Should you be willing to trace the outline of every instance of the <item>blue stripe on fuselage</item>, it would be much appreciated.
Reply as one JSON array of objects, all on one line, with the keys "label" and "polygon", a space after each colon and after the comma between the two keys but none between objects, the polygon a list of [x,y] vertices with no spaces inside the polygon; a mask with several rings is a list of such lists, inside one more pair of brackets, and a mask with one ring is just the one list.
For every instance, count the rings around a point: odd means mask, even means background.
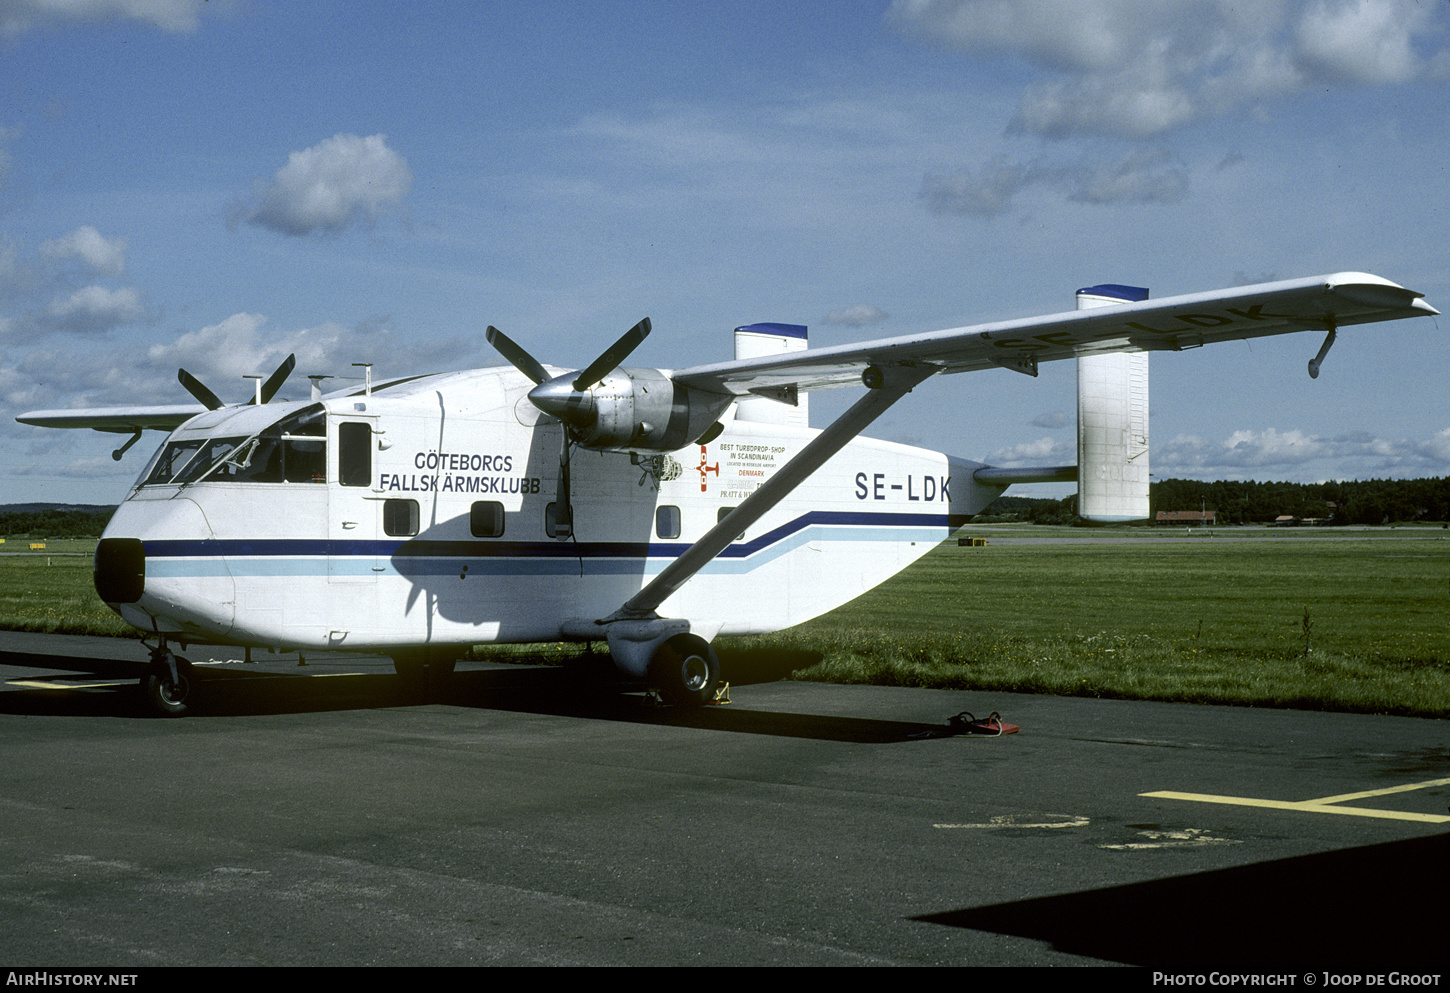
[{"label": "blue stripe on fuselage", "polygon": [[[334,573],[349,560],[373,575],[378,560],[387,560],[391,571],[406,576],[457,573],[466,560],[471,574],[521,575],[584,571],[589,574],[656,572],[691,546],[688,542],[583,542],[550,540],[518,541],[503,539],[434,539],[418,537],[388,540],[264,539],[144,540],[148,574],[157,577],[216,575],[302,575],[325,571],[328,560]],[[957,515],[818,511],[807,513],[756,538],[730,545],[705,570],[717,573],[745,573],[811,541],[938,541],[968,519]]]}]

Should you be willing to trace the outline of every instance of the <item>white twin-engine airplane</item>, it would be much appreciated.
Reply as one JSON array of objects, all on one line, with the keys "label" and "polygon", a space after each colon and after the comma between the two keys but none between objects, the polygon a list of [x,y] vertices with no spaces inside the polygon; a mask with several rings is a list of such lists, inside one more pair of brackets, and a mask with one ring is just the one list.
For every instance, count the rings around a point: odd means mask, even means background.
[{"label": "white twin-engine airplane", "polygon": [[[671,371],[619,365],[650,331],[646,318],[581,372],[546,368],[494,327],[487,338],[512,366],[371,383],[298,401],[272,401],[294,364],[290,357],[244,404],[225,404],[182,369],[178,378],[202,405],[30,412],[21,423],[133,433],[116,458],[151,428],[170,432],[109,524],[95,554],[95,586],[103,601],[148,637],[152,658],[141,685],[161,713],[185,713],[194,681],[172,645],[225,644],[292,650],[356,650],[388,654],[401,674],[447,673],[468,645],[603,639],[618,669],[682,706],[709,702],[720,678],[714,637],[769,632],[805,621],[849,601],[908,566],[1015,483],[1078,480],[1080,517],[1106,523],[1148,516],[1147,355],[1217,342],[1308,330],[1327,334],[1308,370],[1313,377],[1341,327],[1439,313],[1414,292],[1371,274],[1341,273],[1150,301],[1146,290],[1110,284],[1080,290],[1076,312],[807,350],[805,327],[764,323],[735,330],[735,360]],[[1009,469],[857,436],[893,403],[933,375],[1003,367],[1034,376],[1040,361],[1078,358],[1078,466]],[[808,391],[864,385],[856,404],[822,431],[807,426]]]}]

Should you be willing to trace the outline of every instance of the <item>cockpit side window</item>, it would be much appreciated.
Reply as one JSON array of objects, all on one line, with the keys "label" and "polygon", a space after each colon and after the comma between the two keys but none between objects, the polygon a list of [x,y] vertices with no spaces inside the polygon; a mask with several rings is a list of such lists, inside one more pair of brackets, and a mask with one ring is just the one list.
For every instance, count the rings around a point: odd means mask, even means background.
[{"label": "cockpit side window", "polygon": [[232,482],[326,482],[326,421],[323,406],[316,404],[286,416],[252,437],[228,437],[189,439],[170,442],[165,447],[140,485],[194,483],[202,480]]},{"label": "cockpit side window", "polygon": [[195,456],[186,462],[185,466],[173,475],[171,483],[188,483],[195,482],[212,469],[219,461],[232,454],[245,439],[241,437],[211,438],[203,440]]},{"label": "cockpit side window", "polygon": [[189,439],[182,441],[175,441],[166,445],[152,465],[149,473],[140,485],[172,483],[176,478],[194,458],[208,439]]}]

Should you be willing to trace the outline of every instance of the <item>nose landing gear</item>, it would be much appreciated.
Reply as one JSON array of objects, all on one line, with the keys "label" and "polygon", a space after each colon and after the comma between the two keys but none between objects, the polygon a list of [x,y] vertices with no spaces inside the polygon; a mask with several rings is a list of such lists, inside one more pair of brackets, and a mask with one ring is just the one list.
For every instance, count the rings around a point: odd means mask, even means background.
[{"label": "nose landing gear", "polygon": [[159,644],[150,649],[151,660],[146,672],[141,676],[140,687],[149,708],[158,716],[175,717],[184,716],[189,710],[194,698],[194,681],[191,662],[172,653],[163,638]]}]

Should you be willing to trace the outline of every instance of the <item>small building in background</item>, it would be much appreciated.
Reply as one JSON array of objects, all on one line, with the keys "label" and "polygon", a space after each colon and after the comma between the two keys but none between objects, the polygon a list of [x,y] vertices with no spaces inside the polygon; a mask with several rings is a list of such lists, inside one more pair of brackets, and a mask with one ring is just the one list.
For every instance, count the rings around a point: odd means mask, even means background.
[{"label": "small building in background", "polygon": [[1155,524],[1161,525],[1194,526],[1212,526],[1215,522],[1215,511],[1202,510],[1198,511],[1158,511],[1155,518]]}]

